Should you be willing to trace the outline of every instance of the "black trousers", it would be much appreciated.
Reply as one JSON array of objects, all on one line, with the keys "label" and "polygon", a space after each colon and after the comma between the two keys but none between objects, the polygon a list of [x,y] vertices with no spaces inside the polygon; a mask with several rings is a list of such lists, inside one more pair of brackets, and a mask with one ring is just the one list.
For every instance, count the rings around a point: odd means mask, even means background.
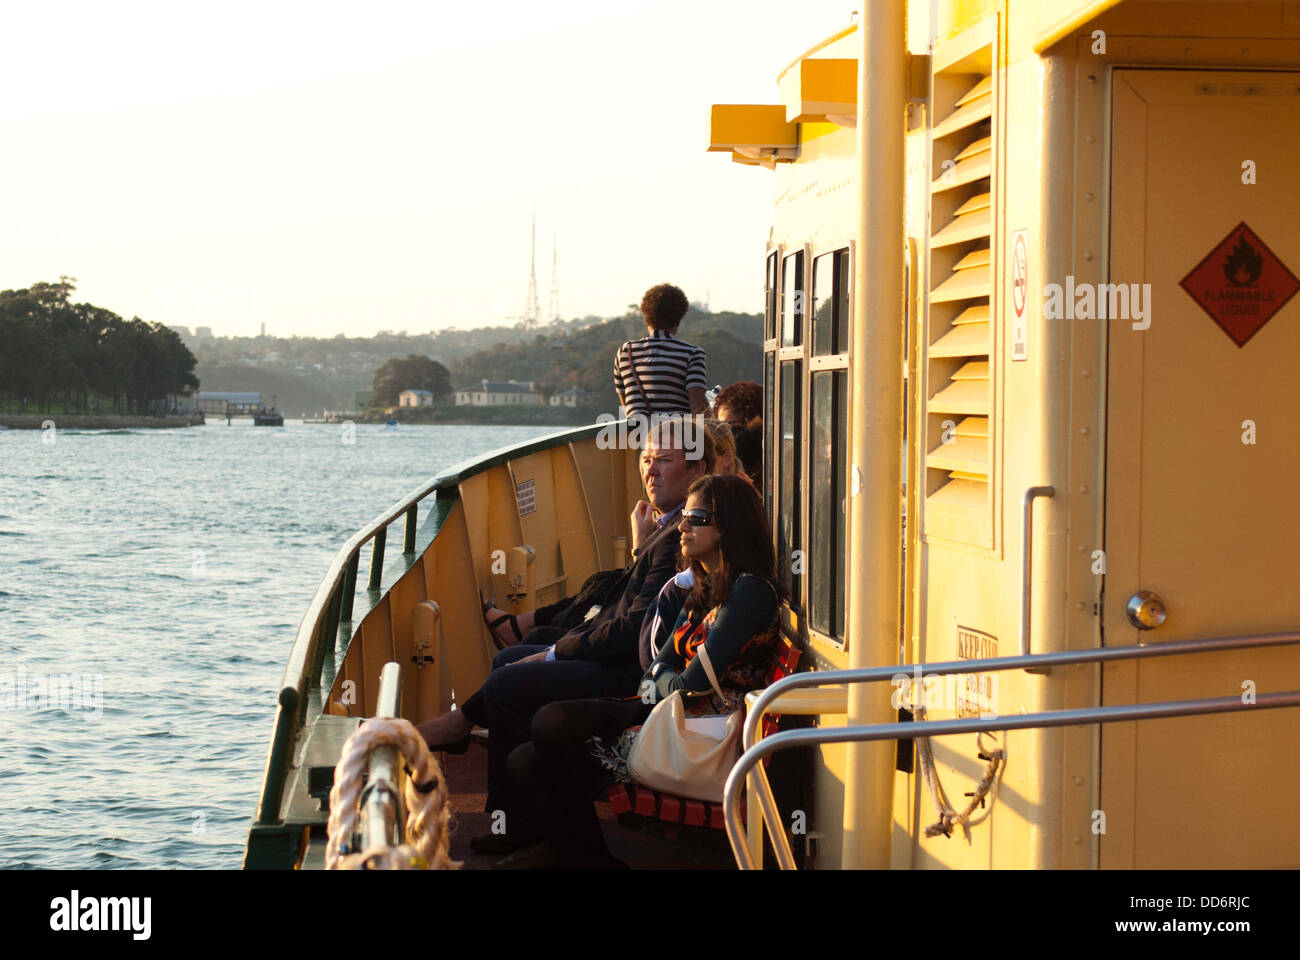
[{"label": "black trousers", "polygon": [[515,663],[520,659],[546,650],[564,631],[559,628],[540,628],[529,632],[522,643],[499,652],[493,661],[493,670],[482,688],[463,703],[461,708],[467,720],[489,729],[487,812],[505,811],[506,834],[537,835],[527,807],[513,799],[506,763],[511,751],[528,740],[534,714],[549,702],[598,696],[602,691],[602,668],[598,662],[583,660],[559,660],[547,662]]},{"label": "black trousers", "polygon": [[634,697],[626,699],[589,699],[550,703],[538,710],[531,723],[531,740],[516,747],[507,758],[512,796],[529,811],[529,823],[555,847],[564,866],[572,868],[606,868],[619,865],[605,844],[593,801],[600,791],[614,782],[614,776],[592,754],[591,738],[599,737],[605,747],[612,747],[625,729],[643,722],[653,708]]}]

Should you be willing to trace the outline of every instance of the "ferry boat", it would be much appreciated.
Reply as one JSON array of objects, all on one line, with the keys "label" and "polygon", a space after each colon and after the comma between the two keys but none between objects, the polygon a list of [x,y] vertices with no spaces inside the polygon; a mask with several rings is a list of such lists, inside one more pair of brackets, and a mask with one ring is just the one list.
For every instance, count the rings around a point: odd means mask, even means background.
[{"label": "ferry boat", "polygon": [[275,402],[274,396],[271,408],[262,407],[253,412],[253,426],[283,426],[284,420],[283,414],[278,412]]},{"label": "ferry boat", "polygon": [[[707,147],[776,182],[766,267],[764,495],[791,590],[782,631],[804,649],[799,670],[751,700],[745,747],[719,812],[737,865],[794,868],[1152,868],[1293,867],[1300,864],[1300,824],[1284,804],[1300,787],[1300,768],[1286,745],[1300,740],[1300,604],[1292,583],[1300,561],[1300,502],[1275,488],[1300,472],[1300,451],[1289,428],[1294,358],[1300,354],[1300,237],[1292,224],[1300,193],[1289,159],[1300,144],[1300,16],[1291,3],[940,0],[929,4],[879,4],[781,69],[769,103],[713,106]],[[364,717],[386,712],[423,720],[482,684],[495,650],[480,615],[478,591],[519,612],[574,592],[588,574],[625,560],[628,515],[640,492],[634,452],[603,448],[595,425],[514,447],[447,471],[381,514],[341,548],[308,607],[286,670],[246,866],[318,866],[328,782],[343,741]],[[793,802],[779,803],[761,760],[799,754],[806,765]],[[763,713],[782,714],[792,728],[762,737]],[[385,550],[391,524],[402,530],[402,552]],[[369,573],[358,589],[360,554],[369,547]]]}]

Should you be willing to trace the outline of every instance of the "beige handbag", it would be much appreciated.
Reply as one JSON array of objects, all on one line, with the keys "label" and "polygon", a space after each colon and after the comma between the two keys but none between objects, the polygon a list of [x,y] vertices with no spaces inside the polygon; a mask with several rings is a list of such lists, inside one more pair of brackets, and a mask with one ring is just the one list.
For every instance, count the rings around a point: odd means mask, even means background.
[{"label": "beige handbag", "polygon": [[[655,790],[687,798],[721,802],[726,779],[740,754],[743,719],[740,710],[725,716],[687,717],[682,691],[676,691],[655,706],[636,737],[627,759],[628,770],[635,781]],[[715,691],[723,695],[705,647],[701,644],[696,654],[705,670]]]}]

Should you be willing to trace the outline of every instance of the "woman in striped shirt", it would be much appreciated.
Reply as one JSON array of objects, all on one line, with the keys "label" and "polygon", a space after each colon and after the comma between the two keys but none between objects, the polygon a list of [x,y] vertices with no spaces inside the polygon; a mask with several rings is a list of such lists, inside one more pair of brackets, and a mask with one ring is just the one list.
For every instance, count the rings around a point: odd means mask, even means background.
[{"label": "woman in striped shirt", "polygon": [[679,288],[669,284],[659,284],[645,293],[640,306],[649,336],[641,339],[625,342],[616,353],[614,367],[614,384],[621,405],[628,414],[638,414],[642,416],[701,413],[710,409],[706,397],[706,358],[703,349],[677,339],[675,334],[690,305],[686,296]]}]

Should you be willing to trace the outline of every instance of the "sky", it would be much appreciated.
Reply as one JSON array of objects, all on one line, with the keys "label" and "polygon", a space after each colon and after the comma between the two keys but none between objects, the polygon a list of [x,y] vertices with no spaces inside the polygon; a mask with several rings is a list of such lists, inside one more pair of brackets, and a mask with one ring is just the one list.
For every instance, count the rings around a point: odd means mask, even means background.
[{"label": "sky", "polygon": [[620,315],[652,284],[671,281],[714,310],[761,311],[764,248],[771,220],[772,172],[705,151],[710,103],[777,103],[776,75],[794,58],[850,21],[856,0],[704,0],[627,4],[604,2],[399,3],[395,2],[27,3],[5,0],[6,51],[0,66],[8,131],[0,162],[0,290],[75,276],[76,297],[125,315],[183,326],[210,326],[219,335],[334,336],[514,324],[524,313],[528,291],[530,223],[536,214],[536,276],[540,312],[546,320],[556,253],[561,318]]}]

